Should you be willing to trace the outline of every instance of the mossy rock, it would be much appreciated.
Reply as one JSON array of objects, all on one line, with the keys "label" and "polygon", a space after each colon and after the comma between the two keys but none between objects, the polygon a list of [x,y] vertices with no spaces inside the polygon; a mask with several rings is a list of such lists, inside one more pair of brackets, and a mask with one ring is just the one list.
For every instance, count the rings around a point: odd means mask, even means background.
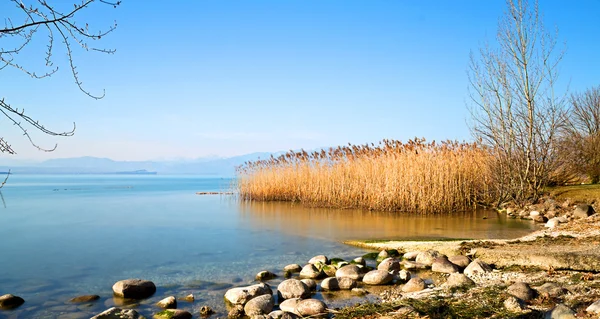
[{"label": "mossy rock", "polygon": [[379,253],[377,252],[371,252],[373,253],[368,253],[362,256],[365,260],[376,260],[378,256]]},{"label": "mossy rock", "polygon": [[313,264],[319,271],[322,271],[323,269],[326,265],[326,264],[318,262]]},{"label": "mossy rock", "polygon": [[337,269],[335,266],[329,265],[325,265],[322,270],[328,277],[335,277],[335,276]]},{"label": "mossy rock", "polygon": [[332,265],[338,267],[338,264],[342,262],[345,262],[345,260],[340,258],[332,258],[330,261],[330,265]]}]

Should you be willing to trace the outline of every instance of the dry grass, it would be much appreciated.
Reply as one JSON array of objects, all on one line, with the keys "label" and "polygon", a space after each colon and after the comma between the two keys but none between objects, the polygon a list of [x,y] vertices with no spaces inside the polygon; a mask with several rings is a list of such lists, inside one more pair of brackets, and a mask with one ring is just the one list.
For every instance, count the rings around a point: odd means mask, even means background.
[{"label": "dry grass", "polygon": [[550,196],[555,198],[559,200],[566,200],[568,199],[575,202],[579,202],[590,203],[594,202],[596,203],[600,203],[600,184],[587,184],[585,185],[581,185],[561,186],[549,188],[548,189]]},{"label": "dry grass", "polygon": [[279,157],[247,163],[238,168],[238,181],[237,188],[242,199],[265,201],[295,201],[314,206],[344,208],[358,208],[385,211],[408,211],[426,213],[435,213],[462,210],[474,207],[477,202],[488,202],[488,188],[489,154],[476,144],[446,142],[439,144],[418,139],[403,143],[399,141],[384,140],[377,145],[351,145],[312,153],[291,151]]}]

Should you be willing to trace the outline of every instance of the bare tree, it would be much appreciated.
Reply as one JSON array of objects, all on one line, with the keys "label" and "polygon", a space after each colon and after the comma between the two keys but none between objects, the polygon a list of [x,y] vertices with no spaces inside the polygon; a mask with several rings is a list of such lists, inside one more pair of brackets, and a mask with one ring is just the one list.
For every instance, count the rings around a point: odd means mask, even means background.
[{"label": "bare tree", "polygon": [[[85,10],[91,10],[95,4],[116,7],[120,5],[120,1],[112,2],[101,0],[85,0],[80,3],[54,5],[45,0],[32,1],[28,4],[21,0],[8,0],[15,5],[14,17],[4,17],[4,27],[0,26],[0,70],[7,68],[15,68],[36,79],[40,79],[52,76],[59,70],[59,66],[54,64],[55,43],[61,45],[67,57],[67,65],[78,88],[85,94],[94,99],[100,99],[104,97],[104,91],[100,94],[94,94],[85,89],[78,73],[73,52],[77,49],[112,54],[115,50],[99,48],[90,43],[101,39],[116,29],[116,22],[104,31],[90,31],[89,23],[74,20],[78,14]],[[75,129],[75,122],[72,129],[64,132],[48,129],[36,119],[31,117],[22,109],[11,106],[3,96],[0,100],[0,111],[16,128],[20,130],[33,146],[42,151],[52,151],[56,149],[56,145],[51,148],[44,148],[37,145],[30,134],[29,128],[54,136],[73,136]],[[44,63],[41,72],[34,71],[32,67],[26,65],[18,60],[18,55],[29,47],[34,39],[39,38],[43,33],[47,36]],[[0,152],[4,153],[15,154],[14,150],[5,139],[0,137]]]},{"label": "bare tree", "polygon": [[584,175],[590,183],[600,183],[600,86],[589,88],[583,93],[572,94],[570,100],[570,107],[561,130],[559,148],[560,152],[561,166],[567,177],[571,177],[571,180],[580,180]]},{"label": "bare tree", "polygon": [[531,7],[527,0],[507,0],[507,11],[499,22],[497,36],[497,46],[486,45],[479,50],[479,55],[471,54],[471,58],[469,71],[472,121],[471,125],[472,135],[489,148],[492,154],[493,181],[498,204],[508,200],[522,201],[528,199],[537,199],[543,187],[547,182],[554,163],[554,148],[557,130],[564,107],[564,96],[556,95],[556,86],[558,75],[558,66],[565,52],[557,50],[556,34],[546,33],[538,8],[537,0]]}]

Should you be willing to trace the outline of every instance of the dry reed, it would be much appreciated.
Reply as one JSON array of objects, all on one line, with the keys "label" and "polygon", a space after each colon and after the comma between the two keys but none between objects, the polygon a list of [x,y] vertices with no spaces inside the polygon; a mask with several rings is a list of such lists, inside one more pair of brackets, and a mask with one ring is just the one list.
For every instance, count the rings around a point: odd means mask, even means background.
[{"label": "dry reed", "polygon": [[436,213],[463,210],[474,207],[477,202],[484,202],[488,200],[487,195],[489,153],[476,144],[446,141],[440,144],[434,142],[426,143],[424,139],[416,139],[404,143],[393,140],[383,140],[377,145],[351,145],[308,153],[303,150],[299,152],[291,151],[278,157],[246,163],[238,168],[237,188],[241,198],[247,200],[270,201],[294,201],[313,206],[343,208],[358,208],[385,211],[407,211],[425,213]]}]

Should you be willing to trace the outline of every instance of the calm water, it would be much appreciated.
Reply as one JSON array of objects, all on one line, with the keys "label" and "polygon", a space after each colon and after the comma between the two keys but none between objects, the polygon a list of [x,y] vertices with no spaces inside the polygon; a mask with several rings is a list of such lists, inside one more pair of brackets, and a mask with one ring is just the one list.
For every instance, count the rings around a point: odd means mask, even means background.
[{"label": "calm water", "polygon": [[[153,176],[93,175],[51,176],[13,175],[1,192],[0,213],[0,294],[11,293],[23,297],[27,302],[15,311],[0,311],[0,318],[86,318],[120,302],[112,298],[111,286],[116,281],[128,278],[144,278],[154,281],[160,289],[154,297],[135,306],[149,318],[154,310],[152,303],[170,294],[178,296],[194,293],[198,298],[194,304],[180,302],[180,308],[196,312],[201,305],[209,305],[223,312],[222,294],[230,286],[251,283],[255,274],[265,268],[279,273],[284,264],[304,263],[312,256],[323,253],[329,256],[352,257],[363,255],[366,251],[341,244],[344,239],[419,238],[506,238],[517,237],[530,231],[532,224],[503,219],[494,213],[474,212],[453,215],[449,217],[418,217],[409,215],[341,210],[312,209],[284,203],[241,203],[228,196],[198,196],[194,192],[227,190],[231,181],[227,179],[186,176]],[[71,305],[65,301],[80,294],[99,294],[103,299],[91,305]],[[318,296],[327,299],[335,296]]]}]

